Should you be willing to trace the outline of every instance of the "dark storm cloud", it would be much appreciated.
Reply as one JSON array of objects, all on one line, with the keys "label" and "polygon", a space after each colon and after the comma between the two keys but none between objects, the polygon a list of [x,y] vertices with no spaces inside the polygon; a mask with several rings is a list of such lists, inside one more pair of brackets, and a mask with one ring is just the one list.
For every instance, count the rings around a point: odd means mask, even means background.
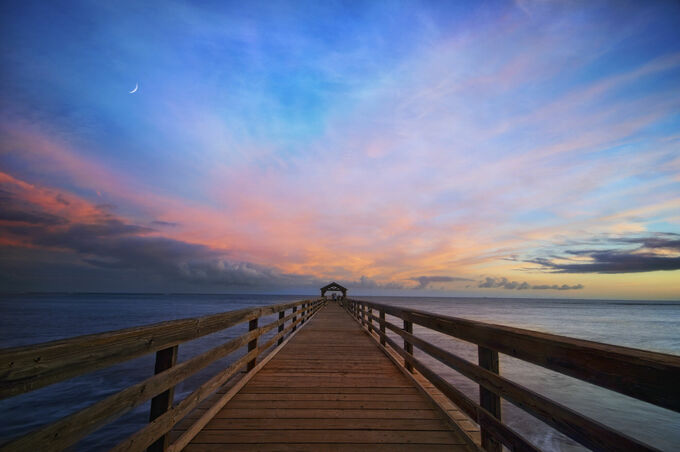
[{"label": "dark storm cloud", "polygon": [[50,225],[65,224],[66,222],[64,219],[58,216],[43,212],[12,208],[4,208],[0,210],[0,220],[11,222],[26,223],[33,225]]},{"label": "dark storm cloud", "polygon": [[680,251],[680,234],[667,233],[663,234],[656,234],[652,236],[633,238],[623,238],[618,240],[619,242],[637,244],[644,248],[655,249],[666,249]]},{"label": "dark storm cloud", "polygon": [[[539,265],[545,270],[557,273],[596,273],[609,274],[680,270],[680,235],[672,233],[657,233],[644,236],[608,238],[599,238],[592,241],[583,243],[584,246],[597,245],[601,248],[590,246],[584,249],[565,249],[562,255],[529,259],[526,261]],[[570,256],[580,256],[578,261],[571,260]],[[590,260],[584,261],[584,256]]]},{"label": "dark storm cloud", "polygon": [[606,250],[602,251],[578,252],[581,256],[585,255],[592,260],[587,262],[569,263],[556,262],[545,259],[536,259],[528,262],[536,263],[547,269],[556,273],[605,273],[609,274],[620,273],[631,273],[678,270],[680,269],[680,257],[658,255],[649,253],[622,252],[618,251]]},{"label": "dark storm cloud", "polygon": [[490,277],[486,277],[485,280],[479,282],[478,287],[481,288],[498,288],[512,290],[526,290],[530,289],[535,290],[579,290],[584,288],[583,284],[569,285],[564,284],[562,285],[532,285],[527,282],[523,282],[511,281],[504,277],[498,278]]},{"label": "dark storm cloud", "polygon": [[468,281],[472,281],[467,278],[454,277],[446,276],[420,276],[418,277],[410,278],[411,280],[416,282],[419,284],[415,289],[424,289],[428,287],[430,283],[439,282],[445,282]]},{"label": "dark storm cloud", "polygon": [[26,203],[7,192],[1,194],[3,202],[0,206],[0,219],[5,220],[0,226],[0,234],[7,237],[13,237],[23,244],[48,250],[56,250],[74,254],[84,267],[102,272],[123,272],[143,278],[153,277],[156,281],[181,282],[194,286],[219,288],[242,287],[273,287],[318,284],[317,280],[309,276],[283,273],[271,268],[250,263],[230,261],[226,252],[195,244],[156,235],[154,229],[129,223],[109,212],[110,207],[100,206],[87,223],[75,221],[39,210],[38,206]]}]

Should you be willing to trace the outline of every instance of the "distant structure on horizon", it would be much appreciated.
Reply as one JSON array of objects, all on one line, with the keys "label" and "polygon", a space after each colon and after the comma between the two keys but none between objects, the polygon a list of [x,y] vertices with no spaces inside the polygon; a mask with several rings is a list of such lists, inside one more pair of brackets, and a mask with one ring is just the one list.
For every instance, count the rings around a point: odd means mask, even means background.
[{"label": "distant structure on horizon", "polygon": [[325,293],[328,291],[337,291],[342,292],[342,300],[346,299],[347,292],[347,288],[344,287],[335,282],[332,282],[327,285],[320,288],[321,293],[321,297],[325,297]]}]

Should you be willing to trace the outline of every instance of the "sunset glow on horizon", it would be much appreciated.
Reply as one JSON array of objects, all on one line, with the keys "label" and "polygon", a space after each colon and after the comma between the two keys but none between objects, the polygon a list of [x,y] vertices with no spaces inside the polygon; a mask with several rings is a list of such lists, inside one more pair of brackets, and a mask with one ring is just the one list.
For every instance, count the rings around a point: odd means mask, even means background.
[{"label": "sunset glow on horizon", "polygon": [[47,2],[7,2],[2,5],[0,101],[0,292],[35,291],[195,292],[258,291],[309,292],[334,279],[356,294],[587,298],[680,299],[680,5],[676,2],[525,2],[355,2],[271,2],[194,4],[182,1],[102,4],[75,1],[69,9]]}]

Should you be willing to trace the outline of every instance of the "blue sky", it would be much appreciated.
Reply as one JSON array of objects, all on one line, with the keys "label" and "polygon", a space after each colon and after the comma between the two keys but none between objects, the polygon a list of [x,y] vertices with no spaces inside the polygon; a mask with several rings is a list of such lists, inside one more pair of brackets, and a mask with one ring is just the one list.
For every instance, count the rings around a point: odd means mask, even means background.
[{"label": "blue sky", "polygon": [[[155,289],[174,283],[176,290],[219,291],[267,288],[304,289],[327,279],[339,279],[362,290],[477,295],[679,298],[680,212],[680,8],[676,2],[518,2],[272,2],[120,2],[108,5],[97,2],[4,2],[1,7],[0,166],[2,173],[4,267],[14,272],[2,282],[8,290]],[[113,253],[124,243],[145,256],[145,279],[139,275],[138,253]],[[504,281],[578,289],[510,289]],[[67,271],[72,288],[54,282]],[[113,283],[86,284],[78,275],[94,279]],[[597,253],[581,252],[597,245]]]}]

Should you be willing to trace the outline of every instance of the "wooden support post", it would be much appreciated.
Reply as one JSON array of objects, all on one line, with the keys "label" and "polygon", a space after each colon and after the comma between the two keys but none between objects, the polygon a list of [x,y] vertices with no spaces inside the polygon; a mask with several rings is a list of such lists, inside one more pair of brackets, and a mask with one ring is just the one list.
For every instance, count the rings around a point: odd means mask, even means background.
[{"label": "wooden support post", "polygon": [[[172,407],[174,396],[174,385],[173,387],[156,396],[151,400],[151,404],[149,421],[151,422],[163,414]],[[178,345],[160,350],[156,354],[155,366],[154,373],[158,374],[173,367],[177,361]],[[161,452],[167,449],[169,442],[169,435],[165,434],[148,447],[147,452]]]},{"label": "wooden support post", "polygon": [[[480,405],[498,419],[501,420],[501,400],[499,396],[492,392],[480,386]],[[479,366],[494,373],[499,374],[499,357],[497,352],[479,345],[478,350],[478,358]],[[481,431],[482,446],[486,451],[493,452],[501,452],[503,446],[492,436],[482,426]]]},{"label": "wooden support post", "polygon": [[[248,353],[257,348],[258,337],[248,343]],[[258,318],[249,321],[249,331],[252,331],[258,328]],[[255,367],[257,358],[255,357],[250,361],[248,362],[247,367],[247,371],[251,371]]]},{"label": "wooden support post", "polygon": [[361,303],[360,314],[361,325],[364,326],[366,322],[365,321],[365,305]]},{"label": "wooden support post", "polygon": [[[292,319],[292,322],[295,323],[297,319],[297,315],[294,315]],[[292,309],[293,314],[294,313],[297,312],[297,306],[294,306]],[[292,331],[295,332],[297,328],[297,325],[295,325]]]},{"label": "wooden support post", "polygon": [[[403,330],[411,334],[413,333],[413,326],[412,322],[404,320],[403,323]],[[408,354],[413,355],[413,345],[404,339],[404,349]],[[412,373],[414,372],[413,366],[409,363],[405,362],[406,369]]]},{"label": "wooden support post", "polygon": [[[285,310],[283,310],[279,312],[279,320],[283,319],[285,316]],[[281,333],[284,329],[284,323],[281,323],[278,327],[278,333]],[[283,336],[278,339],[277,345],[281,345],[284,339]]]},{"label": "wooden support post", "polygon": [[304,324],[305,320],[306,312],[306,305],[304,302],[301,306],[301,310],[302,312],[301,317],[302,319],[300,325]]},{"label": "wooden support post", "polygon": [[385,336],[385,312],[381,309],[379,314],[380,320],[380,329],[381,335],[380,340],[380,344],[384,346],[386,345]]},{"label": "wooden support post", "polygon": [[373,325],[372,312],[372,308],[369,307],[368,310],[367,320],[368,324],[368,329],[369,333],[372,333],[373,331]]}]

